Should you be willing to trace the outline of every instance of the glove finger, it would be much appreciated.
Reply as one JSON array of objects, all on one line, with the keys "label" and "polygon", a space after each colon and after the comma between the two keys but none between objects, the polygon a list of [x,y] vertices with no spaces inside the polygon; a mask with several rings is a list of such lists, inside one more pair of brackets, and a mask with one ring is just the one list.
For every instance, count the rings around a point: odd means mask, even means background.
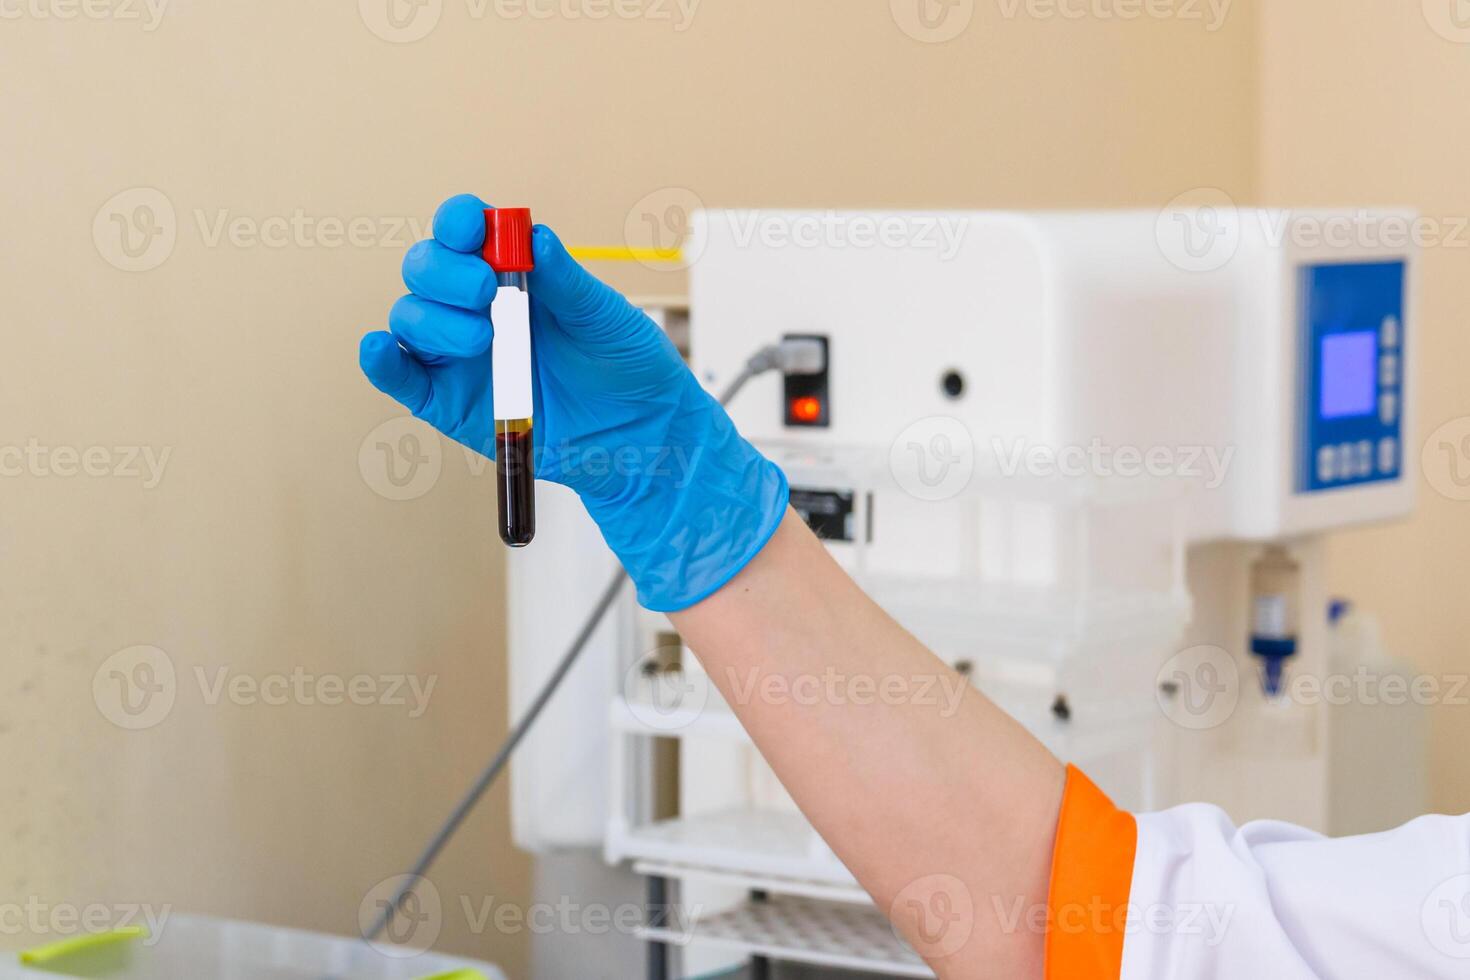
[{"label": "glove finger", "polygon": [[622,295],[593,276],[571,257],[557,236],[548,227],[537,225],[534,230],[532,243],[535,266],[529,277],[532,296],[566,329],[574,335],[580,334],[586,339],[614,339],[626,335],[646,319],[641,311],[631,305]]},{"label": "glove finger", "polygon": [[489,206],[475,195],[461,194],[448,199],[439,208],[433,220],[434,237],[444,246],[462,253],[479,253],[484,245],[485,226],[484,210]]},{"label": "glove finger", "polygon": [[432,386],[426,368],[399,345],[390,333],[378,331],[365,335],[360,342],[359,360],[362,371],[376,388],[397,401],[415,415],[419,414],[427,404]]},{"label": "glove finger", "polygon": [[389,326],[396,340],[421,360],[430,361],[447,358],[460,359],[479,356],[488,350],[492,339],[492,328],[486,312],[475,312],[434,302],[412,294],[398,299],[390,313]]},{"label": "glove finger", "polygon": [[482,311],[489,307],[495,296],[496,280],[494,270],[478,256],[455,251],[435,240],[424,240],[413,245],[405,256],[402,269],[404,282],[413,293],[425,299],[464,309]]}]

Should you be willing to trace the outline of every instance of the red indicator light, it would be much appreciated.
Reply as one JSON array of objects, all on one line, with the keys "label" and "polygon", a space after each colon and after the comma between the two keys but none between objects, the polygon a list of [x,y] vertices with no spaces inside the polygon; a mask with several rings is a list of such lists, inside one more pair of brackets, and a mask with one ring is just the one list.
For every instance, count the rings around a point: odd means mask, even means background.
[{"label": "red indicator light", "polygon": [[792,418],[800,422],[810,423],[819,421],[822,416],[822,404],[819,398],[804,395],[793,400],[790,407]]}]

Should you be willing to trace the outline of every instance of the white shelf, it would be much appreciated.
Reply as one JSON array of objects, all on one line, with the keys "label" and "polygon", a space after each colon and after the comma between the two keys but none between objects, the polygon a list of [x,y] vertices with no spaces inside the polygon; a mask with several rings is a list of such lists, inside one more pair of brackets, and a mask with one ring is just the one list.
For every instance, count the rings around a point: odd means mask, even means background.
[{"label": "white shelf", "polygon": [[[1081,766],[1092,759],[1148,744],[1157,709],[1150,698],[1141,709],[1130,712],[1109,711],[1106,717],[1075,723],[1060,723],[1051,716],[1048,704],[1037,700],[1034,691],[1030,702],[1024,703],[1010,699],[1011,691],[991,689],[986,694],[1065,761]],[[682,707],[676,710],[656,709],[618,697],[612,700],[609,714],[613,729],[623,733],[651,737],[678,738],[718,738],[752,745],[748,734],[733,713],[717,697],[703,707]],[[1092,708],[1085,701],[1079,707]]]},{"label": "white shelf", "polygon": [[911,949],[896,936],[884,916],[876,908],[816,901],[802,898],[777,898],[751,903],[696,921],[691,935],[664,929],[640,928],[641,938],[673,943],[707,943],[751,955],[781,960],[905,977],[930,978],[936,976]]},{"label": "white shelf", "polygon": [[[1173,503],[1194,490],[1197,484],[1174,477],[1118,477],[1065,475],[1058,472],[1046,475],[1030,474],[1023,468],[1013,470],[984,446],[975,446],[972,477],[954,493],[954,499],[989,498],[1117,506],[1142,502]],[[887,448],[861,445],[815,445],[779,439],[758,439],[757,448],[786,472],[793,485],[814,486],[832,485],[887,492],[922,483],[918,457],[894,456]]]},{"label": "white shelf", "polygon": [[[718,696],[711,685],[709,699],[673,708],[655,706],[651,701],[643,699],[631,700],[625,697],[614,697],[610,705],[610,723],[615,731],[646,736],[677,738],[692,737],[716,737],[750,742],[749,737],[739,721]],[[701,676],[697,683],[708,683]]]},{"label": "white shelf", "polygon": [[872,447],[804,445],[778,442],[763,447],[785,470],[793,485],[839,488],[854,494],[854,521],[870,530],[831,548],[865,592],[922,641],[946,658],[1005,660],[1060,672],[1100,655],[1120,659],[1135,649],[1141,662],[1174,644],[1193,613],[1184,578],[1185,492],[1177,480],[1036,477],[998,472],[995,461],[979,453],[972,478],[951,495],[931,502],[909,491],[917,485],[899,470],[914,463]]},{"label": "white shelf", "polygon": [[749,891],[763,891],[771,894],[801,897],[855,905],[872,906],[872,901],[869,895],[859,887],[773,875],[757,875],[695,865],[649,861],[636,861],[633,866],[634,872],[643,875],[709,883]]},{"label": "white shelf", "polygon": [[610,860],[631,859],[745,875],[756,875],[857,889],[856,880],[836,858],[799,813],[746,807],[646,824],[609,836],[608,846]]},{"label": "white shelf", "polygon": [[1181,595],[1166,590],[1095,591],[1086,596],[1048,587],[1030,587],[984,581],[971,577],[932,578],[851,570],[852,577],[874,601],[912,631],[930,632],[936,629],[983,640],[994,655],[1059,662],[1081,654],[1084,649],[1123,642],[1132,637],[1154,635],[1168,637],[1183,629],[1191,617],[1191,603]]}]

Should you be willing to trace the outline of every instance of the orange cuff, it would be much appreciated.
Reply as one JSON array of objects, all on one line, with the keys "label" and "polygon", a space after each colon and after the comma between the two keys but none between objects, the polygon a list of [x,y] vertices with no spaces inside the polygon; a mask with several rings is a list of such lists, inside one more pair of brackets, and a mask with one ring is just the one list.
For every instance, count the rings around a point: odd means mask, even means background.
[{"label": "orange cuff", "polygon": [[1118,809],[1082,772],[1069,765],[1055,842],[1048,905],[1045,977],[1049,980],[1109,980],[1120,977],[1137,836],[1136,823],[1132,815]]}]

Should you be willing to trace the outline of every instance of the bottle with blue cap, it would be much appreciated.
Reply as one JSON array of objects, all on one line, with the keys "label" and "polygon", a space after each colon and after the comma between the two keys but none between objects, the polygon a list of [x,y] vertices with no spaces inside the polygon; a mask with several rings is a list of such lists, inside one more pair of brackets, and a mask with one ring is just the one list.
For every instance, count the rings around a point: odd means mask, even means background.
[{"label": "bottle with blue cap", "polygon": [[1267,548],[1251,569],[1251,626],[1250,649],[1262,662],[1262,690],[1268,698],[1277,698],[1282,694],[1287,662],[1297,654],[1299,613],[1298,604],[1301,570],[1300,566],[1282,546],[1272,545]]}]

